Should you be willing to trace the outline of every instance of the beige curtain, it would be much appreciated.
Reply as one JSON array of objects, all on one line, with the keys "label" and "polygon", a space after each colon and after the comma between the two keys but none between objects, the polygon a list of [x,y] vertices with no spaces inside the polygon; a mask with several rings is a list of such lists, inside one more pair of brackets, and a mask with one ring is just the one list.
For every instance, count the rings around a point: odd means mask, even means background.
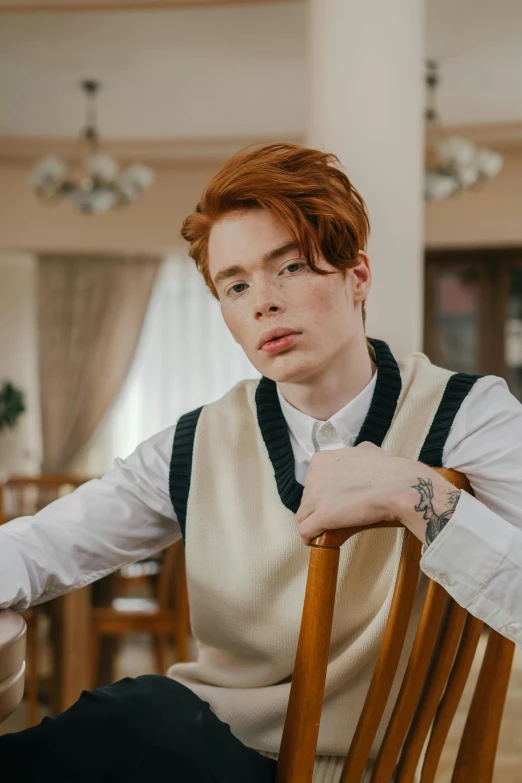
[{"label": "beige curtain", "polygon": [[81,255],[43,255],[38,258],[39,350],[43,443],[43,471],[47,473],[67,472],[75,458],[86,445],[117,397],[129,370],[137,345],[160,260],[154,257],[139,256]]}]

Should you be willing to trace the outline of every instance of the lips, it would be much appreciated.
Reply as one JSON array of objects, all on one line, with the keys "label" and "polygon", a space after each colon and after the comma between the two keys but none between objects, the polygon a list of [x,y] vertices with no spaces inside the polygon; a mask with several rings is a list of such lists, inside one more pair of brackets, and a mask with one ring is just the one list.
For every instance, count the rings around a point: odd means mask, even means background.
[{"label": "lips", "polygon": [[288,328],[278,328],[265,333],[262,337],[259,344],[259,349],[266,354],[273,355],[281,353],[290,349],[298,342],[301,337],[301,333]]},{"label": "lips", "polygon": [[300,333],[293,329],[289,328],[278,327],[280,328],[275,328],[264,333],[263,334],[258,344],[258,349],[263,349],[267,343],[274,342],[279,339],[290,335],[297,335]]}]

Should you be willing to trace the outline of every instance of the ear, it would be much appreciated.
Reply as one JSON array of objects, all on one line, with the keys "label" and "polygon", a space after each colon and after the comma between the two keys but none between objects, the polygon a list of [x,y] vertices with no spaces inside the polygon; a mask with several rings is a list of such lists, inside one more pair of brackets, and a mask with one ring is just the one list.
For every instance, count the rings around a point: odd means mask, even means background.
[{"label": "ear", "polygon": [[370,261],[367,255],[364,251],[358,251],[358,264],[351,268],[352,291],[355,302],[361,302],[366,300],[370,292],[372,281],[372,277]]}]

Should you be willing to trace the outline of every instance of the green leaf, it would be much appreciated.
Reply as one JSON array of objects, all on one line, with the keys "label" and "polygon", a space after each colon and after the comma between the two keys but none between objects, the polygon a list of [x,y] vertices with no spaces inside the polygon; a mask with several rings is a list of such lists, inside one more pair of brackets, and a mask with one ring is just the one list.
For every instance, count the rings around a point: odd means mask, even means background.
[{"label": "green leaf", "polygon": [[0,431],[9,428],[13,428],[16,424],[21,414],[26,411],[25,402],[25,397],[22,391],[13,386],[10,382],[5,382],[0,391]]}]

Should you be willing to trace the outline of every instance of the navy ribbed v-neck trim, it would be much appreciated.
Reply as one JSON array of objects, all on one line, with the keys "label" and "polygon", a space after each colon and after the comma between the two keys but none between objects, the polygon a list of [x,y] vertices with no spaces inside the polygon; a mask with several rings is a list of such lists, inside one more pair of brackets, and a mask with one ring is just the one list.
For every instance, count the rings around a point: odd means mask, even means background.
[{"label": "navy ribbed v-neck trim", "polygon": [[[287,424],[278,398],[276,382],[262,376],[255,394],[258,422],[274,471],[278,492],[281,500],[288,509],[296,513],[300,505],[304,487],[295,479],[295,461]],[[378,372],[376,383],[369,410],[355,443],[371,442],[380,447],[391,425],[401,391],[402,385],[399,367],[387,344],[381,340],[368,339],[374,350]]]}]

